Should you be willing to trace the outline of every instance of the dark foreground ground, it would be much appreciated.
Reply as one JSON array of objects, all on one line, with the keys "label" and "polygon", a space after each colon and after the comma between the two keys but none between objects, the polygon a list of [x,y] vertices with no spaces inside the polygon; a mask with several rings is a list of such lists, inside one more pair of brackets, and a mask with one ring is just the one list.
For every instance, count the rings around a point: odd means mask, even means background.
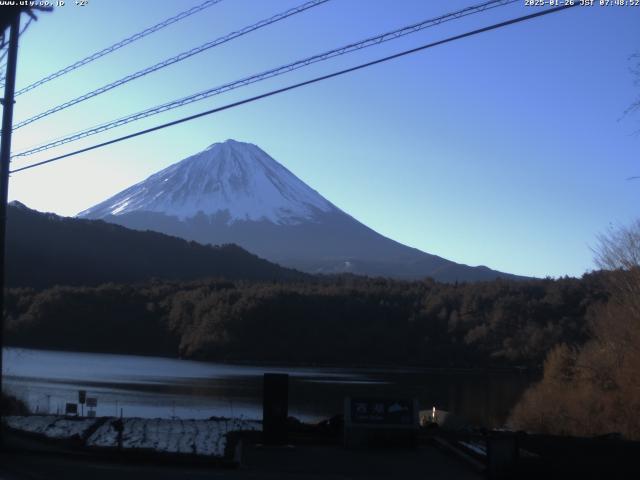
[{"label": "dark foreground ground", "polygon": [[70,456],[58,453],[25,453],[7,452],[0,454],[0,479],[5,480],[107,480],[152,479],[156,480],[195,479],[365,479],[390,478],[405,479],[477,479],[483,477],[446,453],[432,446],[423,446],[409,450],[366,450],[352,451],[336,446],[320,446],[272,447],[247,446],[243,448],[240,466],[236,467],[173,465],[156,465],[147,462],[131,464],[118,461],[109,461],[83,456]]},{"label": "dark foreground ground", "polygon": [[74,459],[47,455],[15,454],[0,457],[3,465],[0,479],[7,480],[81,479],[102,480],[155,479],[159,480],[188,479],[280,479],[315,479],[319,478],[330,479],[396,478],[409,479],[472,479],[483,478],[436,449],[431,447],[422,447],[410,452],[387,452],[383,455],[369,451],[353,453],[333,447],[297,447],[295,448],[264,451],[250,450],[246,455],[244,464],[237,468],[196,467],[163,465],[159,466],[144,464],[130,465],[118,463],[111,463],[79,458]]},{"label": "dark foreground ground", "polygon": [[[341,436],[325,431],[307,431],[300,428],[289,435],[288,446],[264,446],[261,432],[236,432],[230,437],[226,455],[221,458],[114,449],[88,449],[71,442],[51,441],[9,430],[3,430],[4,448],[0,450],[0,480],[115,480],[230,479],[412,479],[487,479],[508,478],[544,480],[582,478],[610,479],[640,479],[640,443],[624,441],[616,436],[589,439],[504,432],[470,433],[448,432],[439,428],[426,428],[419,433],[417,446],[402,448],[367,448],[347,449],[342,446]],[[487,454],[477,454],[478,446]],[[514,458],[509,452],[519,452]],[[470,449],[463,446],[477,445]]]}]

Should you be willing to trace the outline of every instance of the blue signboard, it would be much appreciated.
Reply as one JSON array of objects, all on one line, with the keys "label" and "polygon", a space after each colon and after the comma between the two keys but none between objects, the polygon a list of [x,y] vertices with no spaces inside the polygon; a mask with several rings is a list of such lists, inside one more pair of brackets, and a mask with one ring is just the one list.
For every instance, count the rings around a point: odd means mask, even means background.
[{"label": "blue signboard", "polygon": [[403,425],[410,426],[415,423],[416,412],[414,410],[414,401],[409,399],[386,399],[364,398],[350,398],[350,419],[353,424],[384,425]]}]

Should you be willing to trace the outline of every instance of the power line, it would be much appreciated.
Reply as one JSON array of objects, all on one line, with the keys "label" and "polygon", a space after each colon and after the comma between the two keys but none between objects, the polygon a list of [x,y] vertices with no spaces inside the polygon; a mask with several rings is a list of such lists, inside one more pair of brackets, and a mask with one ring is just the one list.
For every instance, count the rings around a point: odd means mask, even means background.
[{"label": "power line", "polygon": [[14,125],[15,130],[47,116],[82,102],[118,87],[138,78],[142,77],[168,66],[184,60],[202,52],[230,41],[234,39],[289,17],[325,3],[330,0],[310,0],[310,1],[290,9],[229,34],[179,54],[110,83],[38,114]]},{"label": "power line", "polygon": [[[1,75],[0,82],[0,88],[4,88],[6,76],[4,72],[6,69],[7,63],[5,62],[0,68],[0,77]],[[27,22],[20,31],[18,35],[19,37],[23,35],[30,25],[35,18],[34,16],[31,16]],[[8,47],[0,56],[0,61],[3,61],[8,51]],[[15,93],[14,96],[15,98]]]},{"label": "power line", "polygon": [[145,118],[217,95],[238,88],[290,72],[306,66],[401,37],[452,20],[513,3],[520,0],[493,0],[427,20],[353,43],[282,66],[269,70],[175,100],[108,122],[98,125],[36,147],[30,148],[13,156],[15,157],[24,157],[75,141]]},{"label": "power line", "polygon": [[[2,53],[0,53],[0,59],[3,63],[3,67],[6,67],[7,62],[5,61],[5,57],[7,56],[9,49],[8,44],[5,48],[4,44],[1,48],[2,48]],[[33,20],[30,18],[26,25],[25,25],[19,33],[19,36],[22,35],[31,22]]]},{"label": "power line", "polygon": [[87,147],[68,153],[12,170],[10,174],[30,169],[113,144],[196,119],[246,104],[315,83],[356,71],[444,44],[504,27],[574,7],[580,4],[574,3],[548,9],[512,19],[434,42],[352,67],[321,76],[262,94],[199,113],[107,141]]},{"label": "power line", "polygon": [[19,96],[44,84],[98,59],[123,47],[143,38],[164,28],[199,12],[216,4],[223,0],[207,0],[200,4],[164,20],[159,23],[148,28],[84,58],[41,79],[17,91],[15,95]]}]

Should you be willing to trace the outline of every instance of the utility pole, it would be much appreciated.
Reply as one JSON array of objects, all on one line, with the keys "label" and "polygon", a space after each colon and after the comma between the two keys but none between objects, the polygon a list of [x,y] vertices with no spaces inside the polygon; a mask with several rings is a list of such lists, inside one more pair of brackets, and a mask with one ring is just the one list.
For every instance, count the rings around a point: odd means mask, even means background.
[{"label": "utility pole", "polygon": [[[6,217],[8,197],[9,169],[11,150],[11,143],[13,116],[14,97],[20,22],[20,11],[16,11],[10,23],[10,39],[9,43],[4,96],[2,100],[3,110],[1,139],[0,144],[0,394],[3,393],[2,372],[3,374],[2,349],[4,345],[4,313],[5,281]],[[0,427],[0,447],[4,446]],[[0,425],[4,413],[0,406]]]}]

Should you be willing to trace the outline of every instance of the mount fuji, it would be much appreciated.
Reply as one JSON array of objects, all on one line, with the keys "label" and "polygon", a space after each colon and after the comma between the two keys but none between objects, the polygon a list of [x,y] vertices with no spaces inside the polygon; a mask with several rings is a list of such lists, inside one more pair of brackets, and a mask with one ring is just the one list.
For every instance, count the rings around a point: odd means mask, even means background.
[{"label": "mount fuji", "polygon": [[102,220],[138,230],[151,230],[206,244],[234,243],[268,260],[311,273],[349,273],[410,279],[428,277],[443,281],[468,281],[491,280],[497,277],[516,278],[512,275],[495,271],[483,266],[473,267],[456,263],[401,244],[377,233],[338,208],[255,145],[231,140],[212,145],[203,151],[170,166],[77,215],[82,218]]}]

